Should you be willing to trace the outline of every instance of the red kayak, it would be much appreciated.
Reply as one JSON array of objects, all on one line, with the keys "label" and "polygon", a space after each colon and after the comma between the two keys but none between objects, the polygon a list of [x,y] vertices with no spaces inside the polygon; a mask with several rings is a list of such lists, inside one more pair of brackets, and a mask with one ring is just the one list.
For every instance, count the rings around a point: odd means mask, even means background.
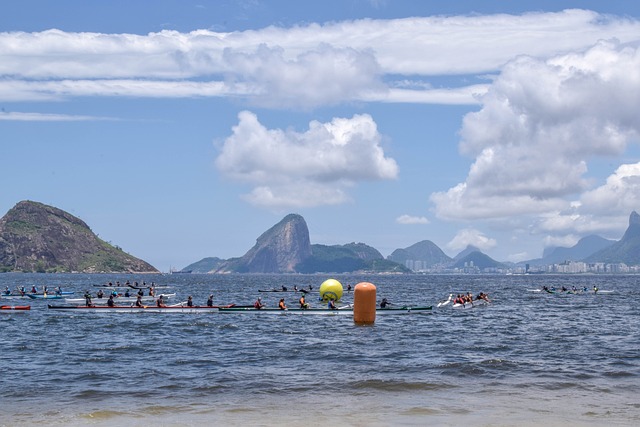
[{"label": "red kayak", "polygon": [[0,305],[0,310],[30,310],[30,306],[14,306],[2,305],[1,307]]}]

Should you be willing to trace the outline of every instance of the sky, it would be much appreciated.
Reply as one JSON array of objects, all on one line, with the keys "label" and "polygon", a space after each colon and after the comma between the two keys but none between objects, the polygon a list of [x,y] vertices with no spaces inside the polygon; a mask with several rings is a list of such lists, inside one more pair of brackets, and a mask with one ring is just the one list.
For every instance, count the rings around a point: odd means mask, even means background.
[{"label": "sky", "polygon": [[540,257],[546,247],[575,245],[580,238],[595,234],[618,241],[626,230],[630,213],[640,206],[640,1],[484,1],[328,0],[321,2],[243,0],[73,1],[3,1],[0,12],[0,216],[24,199],[55,206],[83,219],[98,236],[163,271],[182,268],[205,257],[242,257],[261,234],[291,212],[305,217],[313,244],[336,245],[362,241],[385,255],[423,240],[431,240],[452,257],[472,244],[497,261],[521,261]]}]

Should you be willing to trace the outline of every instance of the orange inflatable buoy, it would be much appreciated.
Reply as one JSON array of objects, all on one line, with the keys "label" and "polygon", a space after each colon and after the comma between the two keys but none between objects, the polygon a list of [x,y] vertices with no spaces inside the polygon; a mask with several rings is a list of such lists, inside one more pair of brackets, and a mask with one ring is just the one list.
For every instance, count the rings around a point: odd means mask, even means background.
[{"label": "orange inflatable buoy", "polygon": [[356,285],[354,289],[354,307],[353,314],[354,322],[358,324],[372,324],[375,322],[376,312],[376,286],[367,282],[361,282]]}]

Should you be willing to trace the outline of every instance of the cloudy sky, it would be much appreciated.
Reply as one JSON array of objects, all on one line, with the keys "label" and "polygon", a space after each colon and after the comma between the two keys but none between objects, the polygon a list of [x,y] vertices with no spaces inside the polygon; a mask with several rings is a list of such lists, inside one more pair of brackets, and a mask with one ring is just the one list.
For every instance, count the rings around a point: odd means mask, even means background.
[{"label": "cloudy sky", "polygon": [[175,0],[105,2],[28,0],[4,4],[0,16],[0,216],[22,200],[33,200],[56,206],[81,218],[102,238],[166,271],[212,256],[224,258],[244,255],[260,234],[291,212],[305,216],[313,244],[365,242],[387,256],[395,249],[430,239],[452,257],[471,243],[499,261],[518,261],[539,257],[547,246],[570,246],[591,233],[618,240],[626,229],[630,213],[640,208],[640,3],[625,1],[487,1],[429,2],[377,0],[332,0],[316,2],[250,0],[204,1]]}]

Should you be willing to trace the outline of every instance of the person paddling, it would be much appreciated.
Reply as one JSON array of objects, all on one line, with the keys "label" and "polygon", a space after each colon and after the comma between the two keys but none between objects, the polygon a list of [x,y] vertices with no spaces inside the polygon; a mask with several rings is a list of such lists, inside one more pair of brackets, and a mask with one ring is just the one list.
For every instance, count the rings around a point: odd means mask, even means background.
[{"label": "person paddling", "polygon": [[333,310],[337,309],[336,308],[335,303],[333,299],[330,299],[328,303],[328,309]]},{"label": "person paddling", "polygon": [[300,297],[299,302],[301,310],[302,309],[307,309],[309,308],[309,304],[307,303],[306,302],[304,294]]},{"label": "person paddling", "polygon": [[85,299],[85,303],[87,307],[91,307],[93,306],[91,298],[91,296],[88,290],[87,290],[84,295]]},{"label": "person paddling", "polygon": [[193,307],[193,301],[192,296],[188,296],[187,305],[189,307]]},{"label": "person paddling", "polygon": [[115,305],[113,294],[112,296],[111,294],[107,302],[107,306],[110,307],[114,307]]},{"label": "person paddling", "polygon": [[207,306],[209,307],[213,307],[213,294],[210,294],[207,300]]},{"label": "person paddling", "polygon": [[388,308],[386,307],[392,304],[389,302],[388,302],[387,298],[383,298],[380,303],[380,308]]},{"label": "person paddling", "polygon": [[264,306],[260,297],[258,297],[258,298],[254,304],[254,308],[260,310],[258,309],[262,309]]},{"label": "person paddling", "polygon": [[281,298],[279,302],[278,306],[281,310],[285,310],[287,309],[284,298]]},{"label": "person paddling", "polygon": [[136,307],[143,307],[142,300],[142,296],[138,294],[135,304]]},{"label": "person paddling", "polygon": [[166,307],[166,306],[163,299],[163,295],[161,294],[157,300],[156,303],[157,303],[157,307]]}]

